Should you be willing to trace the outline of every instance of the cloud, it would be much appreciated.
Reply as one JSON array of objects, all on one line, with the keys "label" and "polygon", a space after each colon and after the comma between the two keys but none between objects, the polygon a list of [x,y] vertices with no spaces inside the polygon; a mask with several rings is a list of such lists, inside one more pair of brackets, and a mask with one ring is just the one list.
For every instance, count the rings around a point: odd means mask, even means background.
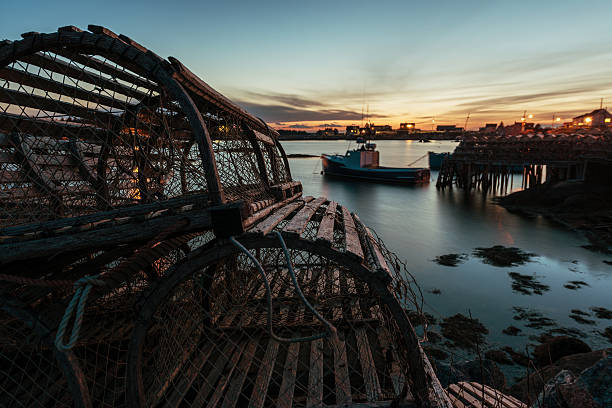
[{"label": "cloud", "polygon": [[[314,110],[291,107],[274,104],[263,104],[244,101],[236,101],[236,103],[254,115],[262,118],[267,122],[290,122],[313,121],[357,120],[361,120],[362,114],[359,112],[341,109],[318,109]],[[385,116],[370,113],[370,117],[375,118],[380,118]]]},{"label": "cloud", "polygon": [[322,107],[323,105],[321,102],[303,97],[298,95],[292,94],[270,93],[254,92],[248,91],[243,93],[246,100],[266,100],[297,108],[301,108]]}]

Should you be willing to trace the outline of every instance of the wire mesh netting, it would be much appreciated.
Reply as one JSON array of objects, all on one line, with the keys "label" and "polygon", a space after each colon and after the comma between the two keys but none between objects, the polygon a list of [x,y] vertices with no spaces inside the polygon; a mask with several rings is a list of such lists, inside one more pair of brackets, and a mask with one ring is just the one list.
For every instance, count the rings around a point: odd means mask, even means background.
[{"label": "wire mesh netting", "polygon": [[[141,382],[139,388],[144,406],[246,406],[313,406],[323,404],[342,404],[351,402],[392,400],[402,394],[405,382],[406,364],[393,339],[397,331],[393,318],[377,295],[372,292],[367,284],[354,277],[346,267],[315,253],[298,250],[289,250],[298,281],[306,298],[338,331],[339,335],[301,342],[277,342],[269,333],[267,301],[263,280],[254,264],[243,254],[228,256],[202,269],[193,271],[174,286],[168,287],[161,298],[150,300],[155,307],[146,331],[138,339],[141,353],[138,360]],[[297,295],[288,272],[282,250],[275,248],[261,248],[252,251],[264,268],[272,293],[272,330],[275,335],[291,339],[325,333],[325,327]]]},{"label": "wire mesh netting", "polygon": [[179,105],[158,85],[102,57],[63,50],[34,53],[3,67],[0,76],[0,146],[2,153],[0,164],[0,223],[7,225],[85,214],[116,207],[153,201],[206,190],[206,182],[197,148],[189,131],[189,125]]}]

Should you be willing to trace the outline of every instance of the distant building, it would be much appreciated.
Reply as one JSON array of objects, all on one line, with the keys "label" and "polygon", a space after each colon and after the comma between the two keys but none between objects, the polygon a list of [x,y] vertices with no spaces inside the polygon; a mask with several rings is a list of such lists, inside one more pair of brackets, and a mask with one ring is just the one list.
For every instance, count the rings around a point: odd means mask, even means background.
[{"label": "distant building", "polygon": [[375,133],[385,132],[392,131],[392,126],[388,125],[376,125],[372,124],[371,126],[370,124],[370,129]]},{"label": "distant building", "polygon": [[488,134],[495,133],[497,129],[497,124],[493,123],[486,123],[484,127],[479,128],[479,132],[482,133]]},{"label": "distant building", "polygon": [[572,119],[571,126],[574,127],[612,127],[612,115],[605,109],[597,109],[589,113],[578,116]]},{"label": "distant building", "polygon": [[319,130],[315,133],[319,136],[330,137],[334,137],[338,136],[339,131],[335,128],[326,128],[323,130]]},{"label": "distant building", "polygon": [[450,132],[455,132],[459,131],[459,132],[463,130],[463,128],[458,127],[455,125],[437,125],[436,129],[437,131]]},{"label": "distant building", "polygon": [[400,125],[399,130],[410,131],[414,131],[414,130],[416,127],[414,122],[410,123],[400,123]]},{"label": "distant building", "polygon": [[360,133],[360,127],[355,125],[350,125],[352,126],[347,126],[346,129],[345,134],[347,138],[351,137],[353,138],[357,137]]},{"label": "distant building", "polygon": [[418,129],[416,127],[416,123],[412,122],[408,122],[404,123],[400,123],[399,129],[397,131],[398,134],[402,134],[403,135],[415,133]]}]

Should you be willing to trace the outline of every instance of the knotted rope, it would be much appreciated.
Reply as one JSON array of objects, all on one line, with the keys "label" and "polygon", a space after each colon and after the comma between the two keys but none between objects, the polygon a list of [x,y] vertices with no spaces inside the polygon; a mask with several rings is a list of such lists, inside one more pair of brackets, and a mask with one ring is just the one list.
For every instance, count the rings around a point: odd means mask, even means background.
[{"label": "knotted rope", "polygon": [[[78,340],[84,314],[86,302],[90,292],[93,286],[104,286],[105,282],[99,278],[99,275],[86,276],[74,282],[75,293],[65,311],[57,332],[55,342],[56,348],[61,351],[66,351],[72,349]],[[74,321],[71,334],[68,342],[64,344],[64,339],[67,328],[72,316],[76,306],[76,313],[74,317]]]},{"label": "knotted rope", "polygon": [[278,231],[274,231],[279,240],[287,262],[288,271],[290,275],[296,292],[299,297],[308,310],[310,310],[317,319],[326,326],[326,332],[306,337],[294,338],[286,338],[280,337],[273,332],[272,317],[272,297],[270,285],[263,268],[259,261],[239,242],[233,236],[229,238],[232,243],[244,253],[248,256],[250,260],[254,263],[263,279],[267,297],[267,318],[269,335],[279,342],[288,343],[307,342],[330,336],[335,339],[337,336],[337,329],[321,315],[317,311],[308,301],[305,297],[297,281],[293,268],[289,252],[282,236]]}]

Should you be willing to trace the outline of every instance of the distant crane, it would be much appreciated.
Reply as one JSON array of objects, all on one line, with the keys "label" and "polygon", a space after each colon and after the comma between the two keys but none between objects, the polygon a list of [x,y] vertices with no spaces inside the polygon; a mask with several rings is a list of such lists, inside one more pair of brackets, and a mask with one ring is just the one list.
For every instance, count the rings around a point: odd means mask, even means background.
[{"label": "distant crane", "polygon": [[470,113],[468,112],[465,122],[464,127],[464,132],[467,131],[467,127],[470,116]]}]

